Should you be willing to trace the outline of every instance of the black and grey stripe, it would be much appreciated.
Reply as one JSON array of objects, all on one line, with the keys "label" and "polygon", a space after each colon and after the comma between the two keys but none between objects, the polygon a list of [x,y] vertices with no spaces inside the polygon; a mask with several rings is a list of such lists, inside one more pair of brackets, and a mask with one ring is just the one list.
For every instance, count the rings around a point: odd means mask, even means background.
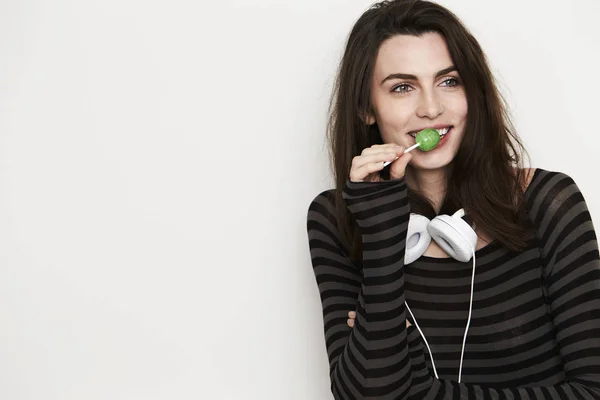
[{"label": "black and grey stripe", "polygon": [[[457,383],[461,344],[468,313],[472,263],[424,256],[406,267],[403,262],[409,208],[406,183],[402,180],[373,183],[348,183],[344,191],[344,200],[357,221],[363,239],[363,260],[361,265],[351,262],[335,224],[332,191],[321,193],[311,204],[308,215],[308,236],[313,267],[322,300],[326,345],[330,361],[332,394],[338,399],[600,399],[600,265],[596,236],[584,198],[573,180],[565,174],[537,169],[525,195],[528,212],[537,229],[536,240],[524,251],[515,254],[495,241],[475,253],[477,263],[472,320],[467,340],[461,384]],[[405,301],[409,304],[431,347],[440,380],[432,376],[429,356],[415,327],[406,328]],[[349,310],[357,310],[354,330],[346,325]]]}]

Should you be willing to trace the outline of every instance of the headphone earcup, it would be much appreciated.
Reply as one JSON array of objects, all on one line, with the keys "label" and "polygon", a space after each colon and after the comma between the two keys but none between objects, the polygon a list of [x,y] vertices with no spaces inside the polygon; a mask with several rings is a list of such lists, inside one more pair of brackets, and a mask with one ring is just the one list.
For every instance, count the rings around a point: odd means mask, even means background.
[{"label": "headphone earcup", "polygon": [[428,226],[431,222],[428,218],[418,214],[412,213],[411,212],[409,221],[406,242],[406,248],[404,260],[405,265],[412,263],[424,254],[431,241],[431,237],[428,231]]},{"label": "headphone earcup", "polygon": [[432,238],[445,252],[458,261],[465,262],[469,261],[471,258],[477,243],[477,236],[475,232],[469,224],[463,220],[460,216],[465,215],[462,209],[452,216],[446,215],[440,215],[433,219],[428,226],[428,230]]}]

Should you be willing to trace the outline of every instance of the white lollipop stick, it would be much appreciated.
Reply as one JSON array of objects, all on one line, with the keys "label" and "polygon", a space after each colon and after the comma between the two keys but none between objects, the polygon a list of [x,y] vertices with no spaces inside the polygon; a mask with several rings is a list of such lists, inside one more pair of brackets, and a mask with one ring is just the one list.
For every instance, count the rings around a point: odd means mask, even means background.
[{"label": "white lollipop stick", "polygon": [[[419,143],[416,143],[416,144],[408,148],[403,152],[404,154],[409,152],[418,147],[419,145]],[[385,161],[383,165],[384,167],[392,163],[392,161]],[[398,159],[397,157],[394,161]]]}]

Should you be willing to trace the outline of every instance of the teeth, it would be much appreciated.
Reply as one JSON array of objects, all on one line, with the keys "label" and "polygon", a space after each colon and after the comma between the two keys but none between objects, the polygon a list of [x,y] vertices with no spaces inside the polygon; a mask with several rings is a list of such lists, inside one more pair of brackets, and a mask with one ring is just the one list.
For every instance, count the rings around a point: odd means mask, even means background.
[{"label": "teeth", "polygon": [[[439,132],[440,136],[444,136],[449,130],[449,128],[447,127],[445,128],[439,129],[435,129]],[[411,132],[408,134],[414,138],[416,138],[416,136],[418,132],[416,130],[415,132]]]}]

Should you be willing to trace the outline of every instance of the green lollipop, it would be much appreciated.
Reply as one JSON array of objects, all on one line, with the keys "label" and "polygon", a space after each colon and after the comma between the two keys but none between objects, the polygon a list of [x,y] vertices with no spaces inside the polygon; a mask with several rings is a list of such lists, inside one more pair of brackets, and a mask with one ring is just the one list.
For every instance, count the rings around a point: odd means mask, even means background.
[{"label": "green lollipop", "polygon": [[435,129],[430,128],[420,131],[416,136],[416,142],[421,150],[426,152],[433,150],[437,146],[440,141],[440,133]]},{"label": "green lollipop", "polygon": [[[439,132],[435,129],[431,128],[427,128],[417,133],[416,138],[416,144],[410,147],[403,152],[407,153],[418,147],[423,151],[426,152],[433,150],[439,143],[441,138]],[[385,161],[383,164],[384,167],[390,164],[393,161]]]}]

